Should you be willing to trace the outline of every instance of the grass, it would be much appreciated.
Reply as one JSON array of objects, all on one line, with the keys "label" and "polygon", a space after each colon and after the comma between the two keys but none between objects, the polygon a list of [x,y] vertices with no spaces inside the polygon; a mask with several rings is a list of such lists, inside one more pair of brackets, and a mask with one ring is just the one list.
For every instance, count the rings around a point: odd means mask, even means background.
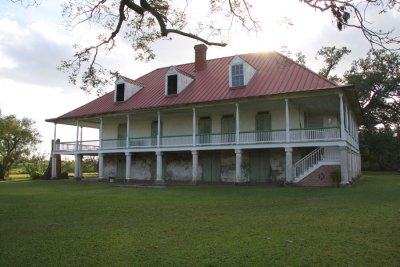
[{"label": "grass", "polygon": [[109,183],[62,181],[29,181],[0,183],[0,266],[177,266],[359,266],[400,266],[400,175],[387,173],[367,173],[354,187],[347,189],[322,188],[318,189],[219,185],[173,186],[162,189],[122,188]]}]

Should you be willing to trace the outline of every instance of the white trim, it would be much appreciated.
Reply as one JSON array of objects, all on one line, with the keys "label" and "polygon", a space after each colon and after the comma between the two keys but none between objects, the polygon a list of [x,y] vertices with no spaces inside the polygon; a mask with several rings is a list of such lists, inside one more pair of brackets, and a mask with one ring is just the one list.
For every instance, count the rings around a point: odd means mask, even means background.
[{"label": "white trim", "polygon": [[346,140],[345,131],[344,114],[344,109],[343,98],[343,94],[341,93],[339,94],[340,102],[340,122],[341,136],[341,140]]},{"label": "white trim", "polygon": [[197,124],[196,109],[194,108],[191,110],[193,111],[192,122],[192,138],[193,146],[196,146],[196,136],[197,128]]},{"label": "white trim", "polygon": [[286,142],[290,142],[290,125],[289,108],[289,101],[287,97],[285,100],[285,126],[286,138]]},{"label": "white trim", "polygon": [[235,133],[236,139],[236,144],[239,144],[240,142],[240,130],[239,132],[240,126],[240,117],[239,104],[236,103],[236,129]]}]

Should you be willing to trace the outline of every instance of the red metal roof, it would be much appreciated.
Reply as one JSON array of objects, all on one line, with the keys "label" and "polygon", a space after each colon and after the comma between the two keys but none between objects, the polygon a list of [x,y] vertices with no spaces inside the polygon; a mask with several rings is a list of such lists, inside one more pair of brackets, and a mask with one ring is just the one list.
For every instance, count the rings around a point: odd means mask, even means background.
[{"label": "red metal roof", "polygon": [[251,97],[272,95],[336,88],[337,84],[298,64],[277,52],[257,53],[238,55],[257,70],[247,86],[234,89],[229,88],[229,64],[233,57],[229,57],[207,60],[207,66],[205,70],[195,72],[194,63],[173,66],[178,70],[195,78],[189,86],[178,95],[174,96],[165,96],[165,75],[170,67],[157,69],[135,80],[123,77],[126,80],[136,84],[140,84],[143,88],[127,101],[115,103],[113,91],[93,101],[50,121],[55,121],[60,119],[75,118],[125,111],[174,106],[186,104],[203,103],[211,101],[218,101]]}]

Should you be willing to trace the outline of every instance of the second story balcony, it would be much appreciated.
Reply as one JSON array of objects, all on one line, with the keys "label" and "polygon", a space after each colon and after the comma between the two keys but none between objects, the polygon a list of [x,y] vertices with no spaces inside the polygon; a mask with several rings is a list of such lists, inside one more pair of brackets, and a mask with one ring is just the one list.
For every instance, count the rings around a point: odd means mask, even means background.
[{"label": "second story balcony", "polygon": [[340,127],[320,127],[322,128],[296,129],[290,129],[288,137],[285,129],[280,129],[268,131],[248,131],[236,133],[218,133],[190,135],[150,136],[129,138],[92,140],[84,141],[60,142],[56,143],[55,152],[72,152],[76,151],[96,153],[109,150],[124,150],[128,149],[133,150],[152,150],[158,148],[168,149],[169,148],[181,148],[206,147],[230,146],[235,145],[241,146],[246,145],[264,146],[270,144],[284,144],[290,142],[302,142],[311,144],[314,142],[337,141],[341,139],[340,132]]}]

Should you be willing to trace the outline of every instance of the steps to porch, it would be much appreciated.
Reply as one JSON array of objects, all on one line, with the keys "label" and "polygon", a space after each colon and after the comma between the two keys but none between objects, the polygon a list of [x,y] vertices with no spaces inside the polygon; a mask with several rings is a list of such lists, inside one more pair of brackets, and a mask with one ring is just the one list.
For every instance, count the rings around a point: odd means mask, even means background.
[{"label": "steps to porch", "polygon": [[318,147],[310,153],[298,161],[293,165],[293,172],[294,182],[296,183],[300,181],[319,168],[319,167],[329,165],[340,165],[340,152],[338,148],[332,147]]}]

